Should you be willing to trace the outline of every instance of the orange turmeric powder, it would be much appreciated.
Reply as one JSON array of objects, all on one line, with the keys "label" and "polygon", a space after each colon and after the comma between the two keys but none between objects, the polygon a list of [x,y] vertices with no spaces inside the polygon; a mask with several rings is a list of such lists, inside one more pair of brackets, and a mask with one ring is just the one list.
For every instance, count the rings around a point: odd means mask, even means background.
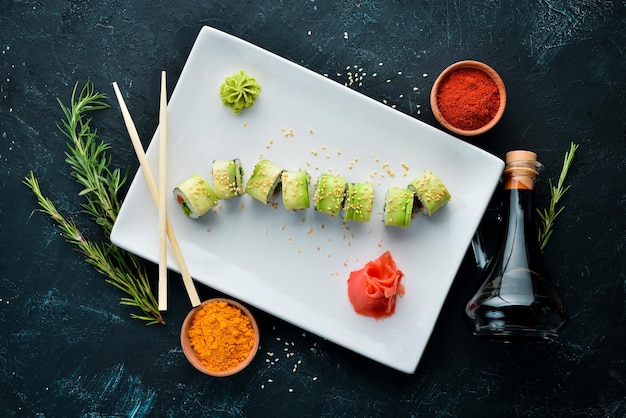
[{"label": "orange turmeric powder", "polygon": [[216,301],[207,304],[197,311],[188,332],[190,343],[198,358],[206,368],[214,372],[220,372],[229,370],[235,367],[248,357],[255,342],[255,334],[250,319],[240,309],[223,301]]}]

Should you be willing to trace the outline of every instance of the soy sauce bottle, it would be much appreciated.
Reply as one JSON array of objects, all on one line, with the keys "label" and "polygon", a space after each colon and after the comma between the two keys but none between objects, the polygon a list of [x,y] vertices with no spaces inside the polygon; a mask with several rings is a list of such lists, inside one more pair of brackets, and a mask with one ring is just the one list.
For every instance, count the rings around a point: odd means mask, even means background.
[{"label": "soy sauce bottle", "polygon": [[474,334],[508,342],[517,340],[538,341],[553,341],[557,339],[559,330],[567,323],[568,316],[566,308],[547,272],[538,243],[536,218],[535,185],[539,171],[543,166],[537,162],[537,155],[529,151],[512,151],[506,154],[506,164],[503,175],[503,202],[502,219],[504,228],[500,248],[487,265],[483,273],[483,282],[479,289],[467,304],[465,310],[473,325]]}]

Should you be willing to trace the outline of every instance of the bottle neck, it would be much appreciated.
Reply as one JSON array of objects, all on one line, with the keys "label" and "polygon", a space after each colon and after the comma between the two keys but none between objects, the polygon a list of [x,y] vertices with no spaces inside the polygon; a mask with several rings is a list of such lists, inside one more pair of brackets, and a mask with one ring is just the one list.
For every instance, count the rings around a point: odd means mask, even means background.
[{"label": "bottle neck", "polygon": [[503,175],[503,188],[505,192],[505,197],[503,218],[506,230],[505,251],[517,252],[521,251],[526,252],[534,246],[530,243],[537,241],[536,207],[535,198],[535,184],[538,178],[538,172],[542,168],[541,164],[535,161],[516,161],[507,163]]},{"label": "bottle neck", "polygon": [[536,220],[535,211],[536,213],[535,192],[531,189],[527,189],[520,187],[512,187],[514,188],[505,189],[505,204],[503,216],[505,221],[509,221],[515,219],[518,224],[524,224],[525,229],[529,229],[529,233],[535,232],[536,226],[535,224]]},{"label": "bottle neck", "polygon": [[503,173],[504,182],[503,183],[504,190],[518,189],[527,190],[534,190],[536,181],[538,178],[539,171],[544,167],[541,164],[535,161],[518,161],[507,163]]}]

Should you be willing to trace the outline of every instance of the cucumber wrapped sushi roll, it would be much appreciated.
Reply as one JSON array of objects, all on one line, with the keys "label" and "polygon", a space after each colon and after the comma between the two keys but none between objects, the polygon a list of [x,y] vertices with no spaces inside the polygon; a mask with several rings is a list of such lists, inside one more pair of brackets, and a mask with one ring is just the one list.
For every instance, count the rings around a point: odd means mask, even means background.
[{"label": "cucumber wrapped sushi roll", "polygon": [[384,205],[383,214],[383,221],[385,226],[391,226],[408,227],[410,223],[411,219],[414,200],[414,194],[410,189],[406,188],[390,187],[387,192]]},{"label": "cucumber wrapped sushi roll", "polygon": [[348,183],[342,213],[342,219],[346,221],[369,222],[373,206],[374,196],[374,188],[371,183],[365,182],[367,183]]},{"label": "cucumber wrapped sushi roll", "polygon": [[243,169],[240,160],[236,158],[231,160],[215,160],[212,165],[213,185],[217,198],[223,200],[243,195]]},{"label": "cucumber wrapped sushi roll", "polygon": [[338,175],[334,175],[327,173],[322,173],[319,178],[317,186],[314,195],[314,206],[317,211],[329,214],[334,216],[339,214],[343,206],[347,184],[346,178]]},{"label": "cucumber wrapped sushi roll", "polygon": [[408,188],[414,192],[417,205],[417,208],[424,214],[430,216],[450,201],[451,195],[442,181],[431,171],[425,171],[422,176],[410,182]]},{"label": "cucumber wrapped sushi roll", "polygon": [[199,174],[195,174],[190,177],[174,188],[173,192],[175,197],[182,208],[184,213],[190,218],[197,219],[201,217],[218,204],[218,200],[214,191],[208,183]]},{"label": "cucumber wrapped sushi roll", "polygon": [[281,176],[282,188],[282,196],[285,209],[294,210],[306,209],[310,207],[310,200],[309,191],[310,177],[307,171],[284,171]]},{"label": "cucumber wrapped sushi roll", "polygon": [[284,170],[269,160],[260,160],[255,166],[251,176],[246,185],[245,192],[252,197],[266,204],[274,200],[274,199],[280,190],[281,180],[281,175]]}]

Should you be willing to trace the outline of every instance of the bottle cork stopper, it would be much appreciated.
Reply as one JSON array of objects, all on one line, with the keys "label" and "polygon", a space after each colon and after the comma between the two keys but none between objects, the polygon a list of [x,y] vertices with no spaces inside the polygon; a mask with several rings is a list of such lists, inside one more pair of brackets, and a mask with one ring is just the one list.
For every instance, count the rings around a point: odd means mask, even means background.
[{"label": "bottle cork stopper", "polygon": [[533,152],[529,151],[521,150],[511,151],[507,152],[506,157],[506,164],[517,161],[527,161],[536,162],[537,158],[537,154]]},{"label": "bottle cork stopper", "polygon": [[537,159],[537,154],[531,151],[519,150],[511,151],[506,153],[506,167],[504,171],[505,178],[504,187],[505,190],[514,189],[522,189],[533,190],[536,177],[538,173],[536,169]]}]

